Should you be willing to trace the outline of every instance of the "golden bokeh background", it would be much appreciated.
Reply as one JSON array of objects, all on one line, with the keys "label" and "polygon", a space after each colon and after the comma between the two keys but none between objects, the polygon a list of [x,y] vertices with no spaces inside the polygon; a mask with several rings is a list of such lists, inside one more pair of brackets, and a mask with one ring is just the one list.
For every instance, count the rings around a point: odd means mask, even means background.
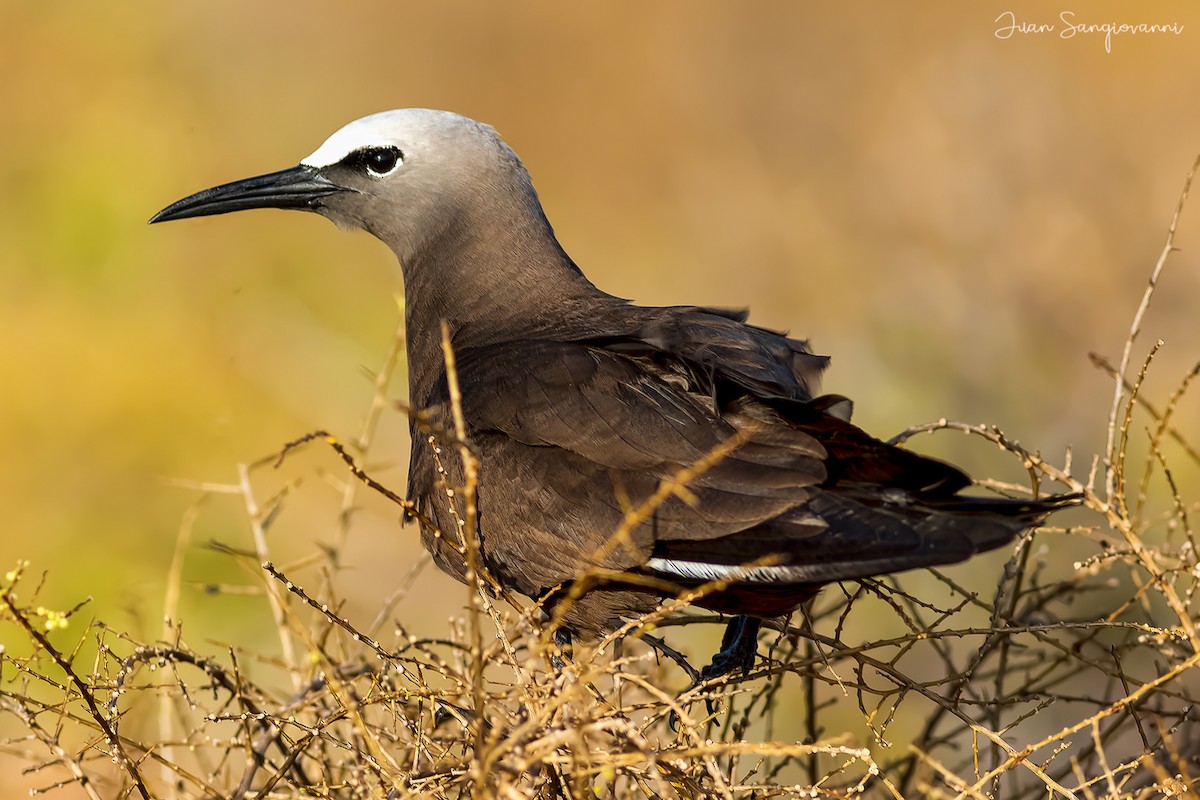
[{"label": "golden bokeh background", "polygon": [[[564,247],[601,288],[642,302],[752,306],[754,321],[802,335],[834,359],[824,388],[855,397],[857,422],[880,436],[941,417],[994,423],[1056,460],[1071,445],[1079,474],[1102,445],[1113,383],[1087,360],[1091,349],[1116,359],[1200,143],[1200,8],[1194,2],[1091,2],[1074,7],[1077,22],[1172,23],[1181,33],[1125,35],[1060,37],[1062,7],[1042,1],[809,4],[797,2],[431,3],[95,3],[6,0],[0,6],[0,307],[6,336],[0,366],[0,478],[6,510],[0,569],[27,558],[32,574],[50,571],[39,601],[60,608],[93,596],[65,643],[93,616],[150,639],[158,635],[166,576],[182,520],[200,493],[175,482],[237,483],[237,468],[318,427],[352,440],[358,431],[398,320],[399,273],[385,248],[365,235],[347,235],[309,214],[258,212],[147,227],[146,218],[168,203],[203,187],[292,165],[349,119],[397,106],[438,106],[490,122],[525,159]],[[185,565],[181,617],[194,645],[222,641],[271,650],[270,619],[261,600],[200,587],[257,583],[203,545],[210,540],[250,546],[239,497],[214,495],[200,508]],[[1182,216],[1177,243],[1135,354],[1164,339],[1147,391],[1161,401],[1200,356],[1200,198]],[[395,509],[364,493],[337,583],[350,615],[370,615],[419,553],[414,530],[397,528]],[[332,538],[344,475],[333,454],[316,446],[294,456],[261,490],[302,480],[271,532],[282,563]],[[463,590],[430,569],[396,611],[418,633],[437,631],[462,606]],[[977,440],[944,434],[915,444],[982,472],[1019,480],[1021,471]],[[377,478],[402,488],[407,440],[403,416],[388,410],[370,457]],[[1056,32],[996,37],[1006,11],[1018,22],[1058,24]],[[1190,396],[1176,418],[1195,435],[1200,402]],[[1183,459],[1175,476],[1192,499],[1199,474]],[[402,370],[389,396],[405,398]]]}]

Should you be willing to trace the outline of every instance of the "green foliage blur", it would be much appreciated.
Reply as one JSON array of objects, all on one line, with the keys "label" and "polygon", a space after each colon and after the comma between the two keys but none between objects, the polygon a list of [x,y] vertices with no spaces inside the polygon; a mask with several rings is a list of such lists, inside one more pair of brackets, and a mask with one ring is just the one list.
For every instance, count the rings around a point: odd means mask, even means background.
[{"label": "green foliage blur", "polygon": [[[857,422],[880,436],[941,417],[993,423],[1051,457],[1072,445],[1083,469],[1101,446],[1113,384],[1087,361],[1090,349],[1116,359],[1200,139],[1200,9],[1192,2],[1093,2],[1077,9],[1077,21],[1178,23],[1183,33],[1115,36],[1107,53],[1102,35],[995,34],[1005,10],[1021,21],[1059,23],[1059,7],[1045,2],[821,5],[795,2],[437,3],[96,3],[7,0],[0,6],[0,310],[5,332],[0,368],[0,484],[5,502],[0,571],[23,559],[51,574],[39,601],[59,608],[93,596],[84,612],[153,639],[180,524],[200,493],[178,482],[237,483],[237,468],[318,427],[353,439],[400,317],[400,275],[385,247],[301,213],[259,212],[147,227],[154,211],[200,188],[293,165],[347,120],[391,107],[438,106],[490,122],[524,158],[564,247],[601,288],[642,302],[751,306],[757,323],[791,330],[834,358],[824,388],[855,397]],[[180,617],[203,640],[266,636],[265,605],[204,586],[253,583],[204,543],[248,544],[239,497],[214,494],[199,513],[188,551]],[[1165,339],[1146,392],[1163,399],[1200,355],[1200,210],[1189,208],[1140,344]],[[365,495],[344,561],[349,612],[371,613],[421,550],[387,502]],[[286,513],[303,540],[278,540],[282,560],[331,538],[344,471],[330,452],[310,447],[280,468],[278,485],[303,475],[308,482]],[[419,633],[435,629],[461,606],[462,591],[431,569],[401,611]],[[404,417],[387,410],[371,459],[375,476],[402,491],[407,449]],[[915,441],[978,472],[1020,481],[1021,471],[972,440],[944,435]],[[1176,480],[1194,487],[1198,472],[1182,462]],[[1175,419],[1197,419],[1194,395]],[[405,399],[403,368],[389,396]]]}]

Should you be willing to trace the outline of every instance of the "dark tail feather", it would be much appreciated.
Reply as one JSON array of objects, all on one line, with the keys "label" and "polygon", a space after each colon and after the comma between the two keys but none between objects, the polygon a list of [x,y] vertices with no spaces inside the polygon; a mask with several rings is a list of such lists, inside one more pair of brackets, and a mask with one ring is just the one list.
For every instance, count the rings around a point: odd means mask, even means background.
[{"label": "dark tail feather", "polygon": [[958,496],[925,502],[933,512],[918,528],[937,536],[939,530],[966,537],[974,553],[980,553],[1004,546],[1022,532],[1038,525],[1051,513],[1079,503],[1083,496],[1079,494],[1066,494],[1030,500],[994,497]]},{"label": "dark tail feather", "polygon": [[1039,524],[1051,513],[1078,504],[1082,501],[1083,494],[1073,493],[1034,499],[1020,499],[997,497],[969,496],[958,495],[935,499],[923,498],[923,503],[932,508],[949,513],[968,515],[976,514],[995,515],[1012,518],[1024,527],[1029,527]]}]

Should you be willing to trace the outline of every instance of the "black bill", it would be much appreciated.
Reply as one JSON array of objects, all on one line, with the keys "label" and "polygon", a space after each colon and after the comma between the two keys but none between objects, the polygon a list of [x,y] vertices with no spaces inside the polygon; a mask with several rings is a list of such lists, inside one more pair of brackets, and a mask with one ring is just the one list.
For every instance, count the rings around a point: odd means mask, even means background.
[{"label": "black bill", "polygon": [[315,168],[303,164],[285,170],[241,180],[204,190],[169,205],[151,218],[150,223],[218,214],[253,208],[277,208],[313,210],[323,197],[345,190],[326,178]]}]

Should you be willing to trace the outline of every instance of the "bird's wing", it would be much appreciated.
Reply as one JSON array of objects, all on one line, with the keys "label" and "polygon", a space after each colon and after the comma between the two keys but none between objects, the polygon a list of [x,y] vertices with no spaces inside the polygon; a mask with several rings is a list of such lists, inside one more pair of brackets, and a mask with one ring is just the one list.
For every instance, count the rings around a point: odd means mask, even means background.
[{"label": "bird's wing", "polygon": [[807,402],[816,394],[821,374],[829,362],[828,357],[813,354],[806,341],[791,338],[784,334],[746,323],[747,311],[681,306],[640,308],[644,316],[634,325],[605,344],[610,348],[635,352],[642,348],[649,352],[668,354],[691,366],[697,380],[715,396],[719,396],[721,387],[748,392],[759,398],[775,397]]},{"label": "bird's wing", "polygon": [[[753,424],[748,415],[720,413],[708,396],[698,393],[687,370],[580,342],[522,341],[463,352],[459,357],[464,416],[475,431],[498,431],[526,445],[559,447],[611,470],[675,470],[698,462],[739,430]],[[758,464],[744,489],[807,486],[823,481],[825,450],[814,437],[789,426],[762,421],[757,432],[744,434],[747,446],[737,448],[728,460],[745,471]]]},{"label": "bird's wing", "polygon": [[[763,585],[808,585],[956,561],[1003,543],[1045,510],[971,505],[976,501],[955,496],[968,478],[951,466],[884,443],[825,410],[822,402],[745,396],[719,407],[697,385],[688,368],[663,359],[581,343],[525,340],[458,353],[463,412],[484,466],[479,508],[485,551],[522,592],[532,593],[569,579],[586,565],[643,570],[685,584],[725,578],[756,593]],[[649,513],[629,522],[634,511],[678,472],[701,461],[733,436],[737,446]],[[611,538],[624,527],[619,547]],[[753,573],[739,570],[760,561]],[[768,594],[763,609],[778,601]]]},{"label": "bird's wing", "polygon": [[[605,551],[598,563],[619,569],[642,565],[659,539],[715,538],[746,530],[802,504],[825,477],[825,451],[812,436],[785,425],[763,423],[738,413],[719,415],[709,397],[689,391],[686,378],[640,358],[578,343],[525,340],[508,344],[465,350],[457,354],[462,410],[483,463],[485,478],[480,497],[481,523],[494,538],[492,551],[508,553],[509,569],[528,572],[530,584],[546,580],[557,565],[560,576],[594,560],[590,554]],[[626,521],[669,479],[700,461],[733,436],[739,437],[733,450],[633,524]],[[606,551],[606,542],[625,523],[630,546]]]}]

